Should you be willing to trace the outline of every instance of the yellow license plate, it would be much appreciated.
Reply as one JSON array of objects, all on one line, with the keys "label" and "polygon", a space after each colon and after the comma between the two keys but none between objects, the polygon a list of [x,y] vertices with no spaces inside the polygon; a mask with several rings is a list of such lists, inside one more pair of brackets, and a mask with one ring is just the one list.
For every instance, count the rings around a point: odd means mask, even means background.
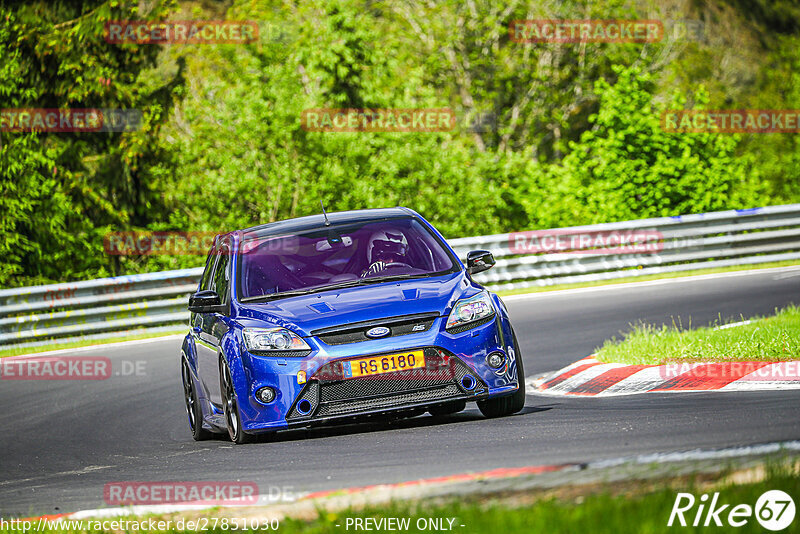
[{"label": "yellow license plate", "polygon": [[425,361],[422,349],[403,353],[393,354],[347,361],[342,364],[344,375],[347,378],[351,378],[381,374],[425,367]]}]

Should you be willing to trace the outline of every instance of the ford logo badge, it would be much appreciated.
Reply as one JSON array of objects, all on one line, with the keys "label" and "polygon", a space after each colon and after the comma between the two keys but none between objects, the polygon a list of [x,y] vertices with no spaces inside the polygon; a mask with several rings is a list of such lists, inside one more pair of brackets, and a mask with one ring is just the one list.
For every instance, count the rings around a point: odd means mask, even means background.
[{"label": "ford logo badge", "polygon": [[366,336],[370,338],[378,338],[383,337],[390,333],[390,329],[386,327],[380,326],[382,327],[376,327],[371,329],[366,332]]}]

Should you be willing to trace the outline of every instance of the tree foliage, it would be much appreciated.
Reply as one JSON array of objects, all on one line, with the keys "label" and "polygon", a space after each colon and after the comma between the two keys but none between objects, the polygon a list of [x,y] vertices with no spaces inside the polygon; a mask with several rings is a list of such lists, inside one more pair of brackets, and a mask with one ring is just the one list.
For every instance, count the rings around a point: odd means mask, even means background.
[{"label": "tree foliage", "polygon": [[[655,87],[652,76],[635,67],[614,66],[617,81],[613,85],[603,79],[596,81],[594,92],[599,96],[599,111],[588,119],[593,127],[582,134],[579,142],[571,143],[569,153],[559,164],[550,166],[547,177],[549,186],[538,190],[560,189],[560,203],[555,206],[545,197],[540,199],[541,205],[529,207],[530,215],[544,226],[563,223],[571,218],[578,224],[666,216],[687,213],[712,211],[750,206],[757,200],[757,185],[748,174],[751,165],[746,158],[737,157],[735,152],[740,136],[708,133],[668,133],[662,128],[661,115],[667,109],[685,109],[686,99],[675,96],[669,104],[654,102]],[[699,108],[707,103],[707,95],[700,89],[694,97]],[[536,198],[532,193],[526,198]]]},{"label": "tree foliage", "polygon": [[[0,133],[0,286],[14,286],[199,265],[202,256],[108,256],[101,242],[107,232],[131,230],[223,231],[318,212],[321,200],[330,211],[404,205],[421,212],[449,237],[620,220],[798,201],[800,194],[800,149],[796,134],[674,134],[660,129],[660,111],[669,108],[800,108],[797,11],[789,1],[719,0],[703,4],[602,1],[457,1],[235,0],[228,3],[37,0],[0,6],[0,108],[139,108],[145,117],[141,130],[123,133]],[[670,36],[657,43],[519,43],[509,39],[508,26],[512,20],[533,19],[698,19],[704,26],[704,37],[695,40]],[[107,20],[222,19],[259,21],[262,37],[254,44],[139,45],[106,43],[103,32]],[[454,131],[390,133],[310,132],[300,126],[302,111],[311,108],[444,108],[456,109],[459,119]],[[466,119],[481,113],[490,120],[477,128]]]},{"label": "tree foliage", "polygon": [[170,99],[139,77],[143,70],[156,62],[158,50],[140,45],[109,46],[103,36],[105,22],[115,19],[134,19],[142,16],[161,17],[170,7],[160,4],[144,15],[134,6],[115,2],[30,2],[0,9],[0,56],[4,58],[0,73],[0,108],[106,108],[142,110],[144,118],[141,130],[130,133],[3,133],[0,154],[0,181],[3,231],[0,240],[0,285],[19,285],[106,275],[115,270],[114,260],[102,254],[102,237],[108,228],[149,223],[154,213],[162,212],[157,177],[165,163],[157,135]]}]

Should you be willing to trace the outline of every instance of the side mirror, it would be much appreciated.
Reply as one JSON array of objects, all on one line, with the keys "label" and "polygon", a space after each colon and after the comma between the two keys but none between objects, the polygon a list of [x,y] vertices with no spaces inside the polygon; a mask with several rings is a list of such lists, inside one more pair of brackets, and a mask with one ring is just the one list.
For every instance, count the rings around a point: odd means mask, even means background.
[{"label": "side mirror", "polygon": [[467,272],[470,274],[476,274],[487,270],[494,266],[496,262],[491,252],[484,250],[476,250],[468,252],[467,256]]},{"label": "side mirror", "polygon": [[190,296],[189,301],[188,308],[190,312],[200,313],[217,312],[221,304],[221,300],[219,296],[215,291],[209,290],[202,290]]}]

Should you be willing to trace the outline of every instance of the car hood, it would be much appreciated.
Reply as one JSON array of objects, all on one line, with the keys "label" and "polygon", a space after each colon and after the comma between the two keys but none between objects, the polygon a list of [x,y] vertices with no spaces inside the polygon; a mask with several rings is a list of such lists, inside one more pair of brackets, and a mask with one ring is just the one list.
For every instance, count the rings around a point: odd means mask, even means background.
[{"label": "car hood", "polygon": [[374,320],[403,315],[435,312],[441,315],[447,315],[456,301],[466,295],[470,296],[478,291],[462,271],[438,277],[389,282],[352,288],[348,288],[274,300],[269,302],[239,304],[236,320],[244,327],[263,327],[265,322],[291,329],[302,336],[310,336],[312,331],[323,328],[344,325],[356,322]]}]

